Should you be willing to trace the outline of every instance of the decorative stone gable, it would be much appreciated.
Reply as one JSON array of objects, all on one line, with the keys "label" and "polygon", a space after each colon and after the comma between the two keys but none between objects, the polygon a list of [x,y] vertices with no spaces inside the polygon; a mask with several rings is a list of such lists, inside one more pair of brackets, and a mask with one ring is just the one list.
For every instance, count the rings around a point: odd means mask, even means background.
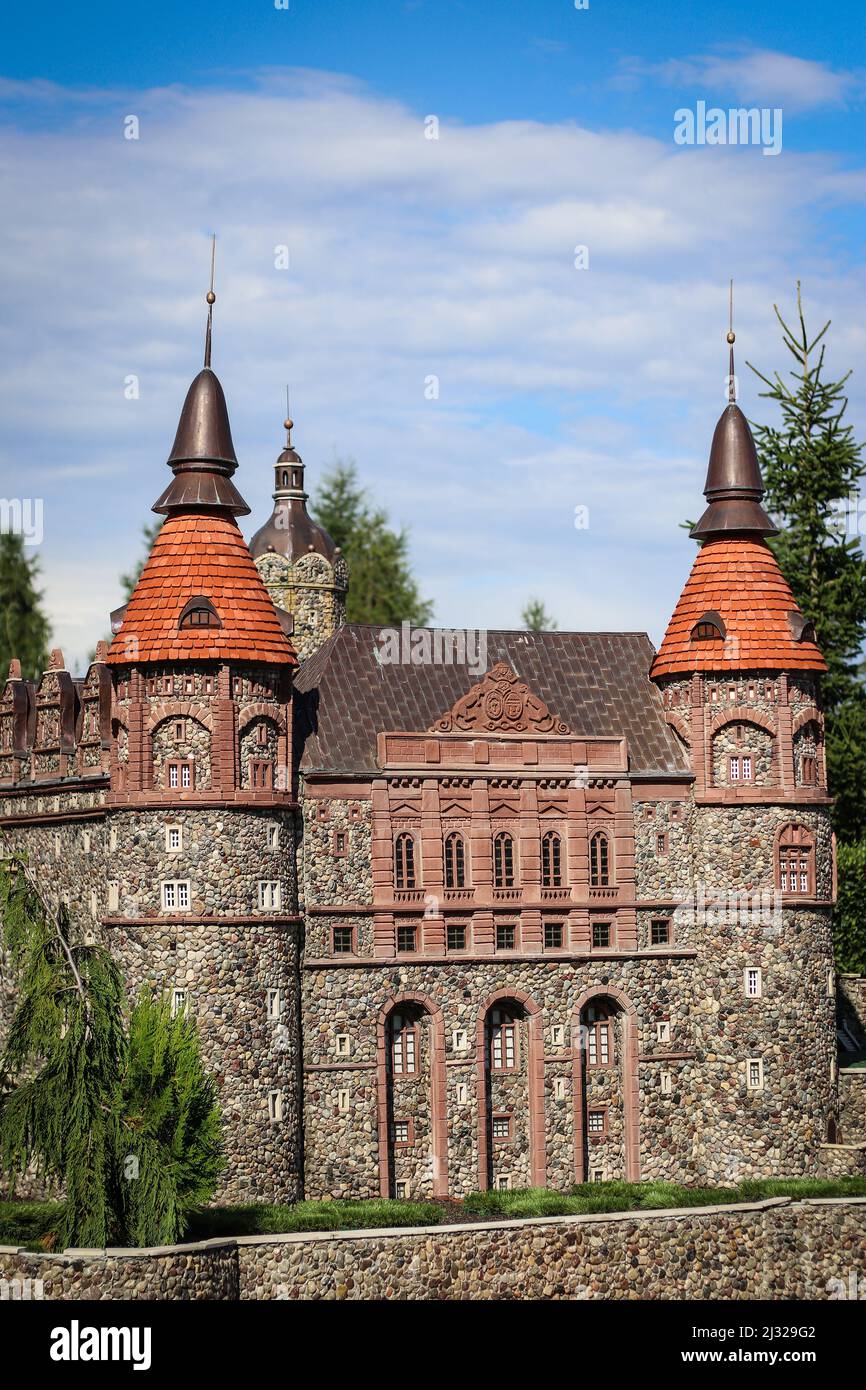
[{"label": "decorative stone gable", "polygon": [[571,731],[517,676],[505,663],[499,662],[454,705],[452,709],[431,727],[431,732],[441,733],[477,731],[569,735]]}]

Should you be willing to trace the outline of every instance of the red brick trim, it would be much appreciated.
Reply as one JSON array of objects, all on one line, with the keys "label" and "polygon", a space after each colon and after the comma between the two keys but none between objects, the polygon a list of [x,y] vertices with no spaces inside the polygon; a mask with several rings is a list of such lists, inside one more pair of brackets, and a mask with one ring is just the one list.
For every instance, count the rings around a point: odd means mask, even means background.
[{"label": "red brick trim", "polygon": [[625,1181],[638,1182],[640,1177],[639,1102],[637,1067],[638,1049],[636,1008],[624,993],[615,986],[609,984],[589,988],[577,999],[574,1009],[571,1028],[573,1063],[573,1101],[575,1180],[578,1184],[585,1182],[585,1150],[583,1128],[583,1054],[580,1045],[580,1025],[582,1011],[591,1000],[608,998],[618,1005],[623,1016],[623,1054],[621,1068],[624,1113],[625,1169]]},{"label": "red brick trim", "polygon": [[692,738],[692,729],[690,723],[676,711],[665,711],[665,721],[679,733],[688,748],[691,748]]},{"label": "red brick trim", "polygon": [[487,997],[479,1012],[476,1030],[477,1084],[478,1094],[478,1169],[480,1190],[486,1190],[488,1185],[488,1159],[492,1140],[487,1131],[487,1070],[486,1066],[487,1018],[491,1008],[508,1001],[518,1004],[526,1014],[528,1041],[527,1075],[530,1130],[530,1182],[532,1186],[544,1186],[546,1182],[546,1147],[545,1138],[543,1017],[540,1006],[525,992],[514,989],[502,989]]},{"label": "red brick trim", "polygon": [[731,723],[750,723],[761,727],[775,739],[778,735],[778,725],[770,716],[747,705],[727,706],[719,711],[711,721],[708,735],[711,740],[721,728]]},{"label": "red brick trim", "polygon": [[380,1194],[385,1198],[390,1196],[388,1147],[389,1141],[387,1055],[387,1024],[390,1016],[401,1004],[412,1003],[419,1004],[432,1019],[430,1073],[431,1125],[433,1182],[433,1197],[448,1196],[446,1083],[445,1078],[445,1039],[444,1020],[441,1010],[428,995],[415,992],[402,992],[390,997],[379,1012],[377,1024],[377,1097]]},{"label": "red brick trim", "polygon": [[240,709],[237,716],[237,728],[239,736],[253,720],[260,718],[266,718],[277,727],[278,732],[284,728],[284,720],[285,706],[262,702],[249,703]]},{"label": "red brick trim", "polygon": [[183,699],[171,699],[151,704],[147,727],[147,733],[152,734],[158,725],[172,718],[190,718],[204,726],[212,733],[213,729],[212,713],[208,707],[204,706],[194,697]]},{"label": "red brick trim", "polygon": [[808,706],[799,713],[794,718],[792,722],[792,735],[797,733],[806,724],[810,722],[815,722],[823,734],[824,724],[824,720],[822,714],[816,706]]}]

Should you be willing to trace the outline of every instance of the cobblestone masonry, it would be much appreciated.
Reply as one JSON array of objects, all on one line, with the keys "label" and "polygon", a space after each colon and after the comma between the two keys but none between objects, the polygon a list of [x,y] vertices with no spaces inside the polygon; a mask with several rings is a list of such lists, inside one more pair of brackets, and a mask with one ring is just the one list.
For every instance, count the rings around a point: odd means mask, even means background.
[{"label": "cobblestone masonry", "polygon": [[405,1300],[626,1300],[715,1299],[842,1300],[866,1280],[866,1200],[798,1201],[779,1199],[750,1205],[485,1223],[477,1226],[253,1237],[144,1251],[68,1252],[61,1256],[32,1254],[0,1246],[0,1285],[12,1297],[40,1295],[46,1299],[368,1300],[386,1298]]}]

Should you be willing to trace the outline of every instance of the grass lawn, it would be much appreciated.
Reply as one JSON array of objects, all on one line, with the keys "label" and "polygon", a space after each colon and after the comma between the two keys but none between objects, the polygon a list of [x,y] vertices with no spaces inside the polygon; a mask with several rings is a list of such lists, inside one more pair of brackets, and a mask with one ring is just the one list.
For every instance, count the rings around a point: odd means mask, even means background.
[{"label": "grass lawn", "polygon": [[[647,1210],[748,1202],[781,1195],[796,1198],[866,1196],[866,1177],[849,1177],[836,1180],[787,1179],[747,1181],[734,1188],[696,1188],[661,1182],[639,1183],[612,1182],[585,1184],[563,1194],[549,1189],[474,1192],[461,1202],[414,1202],[379,1199],[307,1201],[291,1205],[252,1205],[204,1209],[192,1217],[185,1238],[190,1240],[260,1234],[432,1225],[495,1219]],[[55,1203],[0,1201],[0,1245],[17,1245],[33,1250],[52,1249],[61,1207]]]}]

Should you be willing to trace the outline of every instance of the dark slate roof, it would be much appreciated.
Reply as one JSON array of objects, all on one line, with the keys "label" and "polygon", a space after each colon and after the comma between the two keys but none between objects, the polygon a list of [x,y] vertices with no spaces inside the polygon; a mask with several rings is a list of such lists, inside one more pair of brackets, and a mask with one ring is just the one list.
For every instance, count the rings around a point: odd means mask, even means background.
[{"label": "dark slate roof", "polygon": [[[380,731],[424,732],[481,678],[466,666],[442,664],[380,664],[377,659],[381,627],[347,623],[303,664],[295,679],[297,721],[305,746],[300,769],[341,774],[375,773],[377,735]],[[487,633],[486,671],[501,660],[577,735],[627,737],[632,772],[679,773],[689,770],[684,753],[664,718],[661,695],[647,676],[655,651],[645,633],[592,633],[501,631]]]}]

